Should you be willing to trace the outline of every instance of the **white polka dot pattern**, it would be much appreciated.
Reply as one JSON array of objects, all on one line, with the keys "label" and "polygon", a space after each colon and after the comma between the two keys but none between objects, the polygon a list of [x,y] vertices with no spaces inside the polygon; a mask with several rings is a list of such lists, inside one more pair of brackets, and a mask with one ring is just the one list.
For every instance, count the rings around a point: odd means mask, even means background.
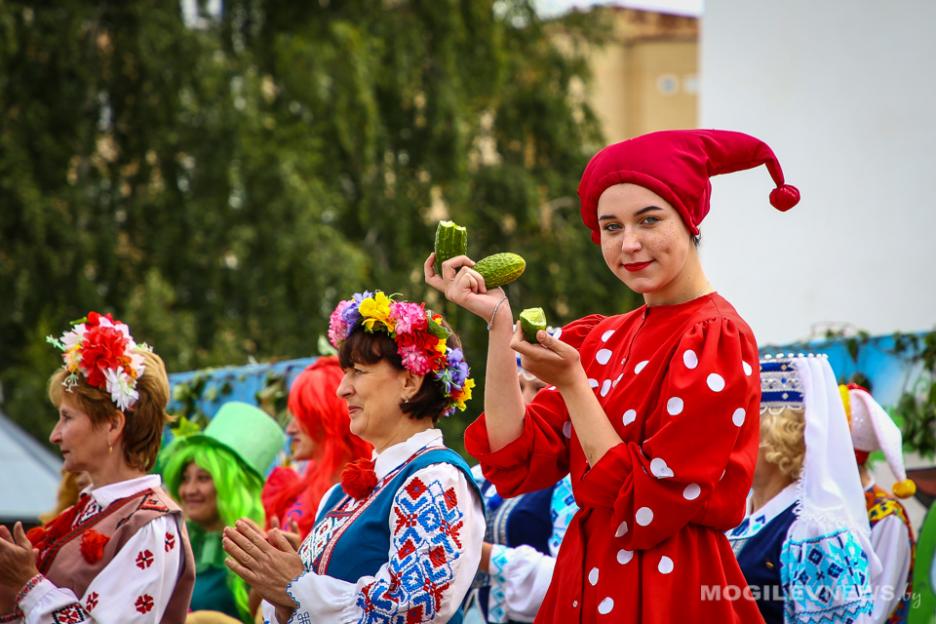
[{"label": "white polka dot pattern", "polygon": [[683,400],[679,397],[671,397],[667,402],[667,411],[670,416],[675,416],[683,412],[684,404]]},{"label": "white polka dot pattern", "polygon": [[721,392],[725,387],[725,382],[724,378],[720,375],[716,373],[712,373],[707,376],[706,382],[709,388],[714,392]]},{"label": "white polka dot pattern", "polygon": [[699,485],[695,483],[690,483],[692,484],[687,485],[683,492],[683,498],[690,501],[697,499],[701,492],[701,489]]},{"label": "white polka dot pattern", "polygon": [[689,369],[695,369],[698,365],[698,358],[696,354],[693,350],[689,349],[683,353],[683,362],[685,366]]},{"label": "white polka dot pattern", "polygon": [[650,463],[650,468],[651,472],[656,478],[661,479],[675,476],[672,470],[667,464],[665,460],[661,458],[654,458]]},{"label": "white polka dot pattern", "polygon": [[614,600],[610,597],[606,597],[599,603],[598,610],[599,614],[603,615],[607,615],[613,610],[614,606]]},{"label": "white polka dot pattern", "polygon": [[604,379],[601,385],[600,394],[602,397],[606,397],[609,393],[612,386],[612,381],[609,379]]},{"label": "white polka dot pattern", "polygon": [[598,363],[602,365],[606,365],[610,359],[612,354],[611,350],[607,349],[601,349],[596,353],[595,358]]},{"label": "white polka dot pattern", "polygon": [[643,526],[648,526],[652,522],[654,515],[653,511],[648,507],[642,507],[638,509],[635,515],[635,519],[638,525]]}]

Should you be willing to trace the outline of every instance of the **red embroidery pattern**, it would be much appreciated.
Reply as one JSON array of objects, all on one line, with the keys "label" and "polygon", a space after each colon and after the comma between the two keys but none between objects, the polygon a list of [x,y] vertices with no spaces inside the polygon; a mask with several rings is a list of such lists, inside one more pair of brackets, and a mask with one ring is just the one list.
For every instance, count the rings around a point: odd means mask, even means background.
[{"label": "red embroidery pattern", "polygon": [[169,511],[168,507],[161,502],[158,498],[154,497],[148,497],[143,500],[140,506],[140,510],[151,510],[165,513]]},{"label": "red embroidery pattern", "polygon": [[165,551],[168,552],[174,548],[175,544],[175,535],[171,533],[167,532],[165,536]]},{"label": "red embroidery pattern", "polygon": [[17,607],[14,611],[4,615],[0,616],[0,624],[5,624],[15,622],[20,622],[24,617],[22,611]]},{"label": "red embroidery pattern", "polygon": [[137,611],[144,614],[152,610],[154,606],[154,602],[153,597],[147,594],[143,594],[136,599],[135,606]]},{"label": "red embroidery pattern", "polygon": [[79,624],[86,621],[88,617],[81,605],[74,603],[52,613],[54,624]]},{"label": "red embroidery pattern", "polygon": [[85,606],[86,611],[90,613],[97,605],[99,601],[99,596],[97,592],[92,592],[87,596]]},{"label": "red embroidery pattern", "polygon": [[454,488],[443,490],[440,481],[431,481],[428,486],[418,477],[414,477],[395,497],[393,507],[395,518],[390,545],[396,549],[389,562],[390,581],[379,579],[364,587],[356,603],[365,613],[365,620],[401,622],[401,605],[409,605],[405,612],[405,620],[408,624],[427,622],[436,619],[444,597],[454,578],[453,563],[460,557],[462,546],[460,536],[464,520]]},{"label": "red embroidery pattern", "polygon": [[29,580],[17,594],[15,600],[16,603],[20,603],[32,589],[34,589],[45,577],[41,574],[37,574]]},{"label": "red embroidery pattern", "polygon": [[148,568],[153,564],[154,560],[154,556],[150,550],[146,549],[139,552],[136,558],[136,566],[142,570]]}]

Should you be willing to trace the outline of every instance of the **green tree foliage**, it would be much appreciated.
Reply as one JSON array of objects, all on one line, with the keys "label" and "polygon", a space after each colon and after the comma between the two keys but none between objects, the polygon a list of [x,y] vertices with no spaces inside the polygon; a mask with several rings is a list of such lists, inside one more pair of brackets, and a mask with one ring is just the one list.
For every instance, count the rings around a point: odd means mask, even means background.
[{"label": "green tree foliage", "polygon": [[528,272],[509,292],[515,308],[541,305],[554,323],[595,311],[610,313],[630,309],[636,300],[610,275],[580,222],[574,188],[585,161],[601,142],[596,120],[579,95],[588,78],[584,52],[608,33],[581,16],[544,24],[524,0],[360,0],[309,2],[230,0],[214,15],[200,1],[191,16],[174,2],[65,0],[43,7],[13,1],[0,4],[0,292],[0,369],[5,411],[40,437],[46,436],[53,416],[43,397],[46,380],[58,361],[43,339],[90,309],[113,312],[162,355],[171,370],[311,354],[337,299],[369,286],[428,300],[452,315],[478,376],[483,378],[484,324],[446,306],[423,286],[421,264],[430,251],[436,220],[447,217],[468,226],[472,256],[510,249],[527,257]]}]

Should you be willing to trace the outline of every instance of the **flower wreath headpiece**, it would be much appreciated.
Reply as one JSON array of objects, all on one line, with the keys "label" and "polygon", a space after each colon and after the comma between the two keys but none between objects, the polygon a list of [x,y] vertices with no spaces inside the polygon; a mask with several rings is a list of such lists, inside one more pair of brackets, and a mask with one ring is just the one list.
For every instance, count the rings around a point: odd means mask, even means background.
[{"label": "flower wreath headpiece", "polygon": [[141,351],[152,351],[147,344],[138,345],[131,336],[128,326],[119,320],[114,320],[110,314],[102,315],[92,310],[86,318],[73,322],[73,327],[57,339],[50,335],[45,340],[63,352],[63,361],[68,374],[62,384],[69,390],[79,384],[79,375],[83,376],[89,385],[107,391],[115,405],[122,410],[130,409],[138,400],[137,381],[144,371],[144,363]]},{"label": "flower wreath headpiece", "polygon": [[395,300],[381,291],[355,293],[352,299],[340,301],[330,316],[328,336],[332,345],[338,348],[357,327],[362,326],[367,333],[386,332],[396,343],[398,353],[405,368],[416,375],[426,375],[430,373],[440,382],[449,401],[442,415],[449,416],[457,410],[465,411],[467,401],[471,399],[474,380],[469,378],[470,370],[461,348],[448,348],[447,340],[451,333],[441,322],[442,316],[425,309],[425,304]]}]

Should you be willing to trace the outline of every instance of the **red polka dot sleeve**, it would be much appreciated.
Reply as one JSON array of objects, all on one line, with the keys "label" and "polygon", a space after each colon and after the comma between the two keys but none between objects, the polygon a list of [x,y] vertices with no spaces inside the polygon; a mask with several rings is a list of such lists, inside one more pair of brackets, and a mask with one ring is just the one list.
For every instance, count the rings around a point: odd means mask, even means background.
[{"label": "red polka dot sleeve", "polygon": [[[522,435],[500,450],[493,452],[489,448],[485,414],[483,414],[465,430],[466,450],[479,461],[486,479],[493,483],[502,496],[509,497],[551,486],[569,472],[569,440],[571,429],[567,408],[559,392],[554,389],[543,389],[526,409]],[[560,335],[561,340],[578,349],[594,327],[606,317],[599,315],[590,315],[564,326]]]},{"label": "red polka dot sleeve", "polygon": [[745,497],[756,460],[760,392],[758,372],[752,364],[758,362],[757,345],[747,329],[741,327],[731,319],[719,318],[697,323],[682,337],[669,363],[655,402],[650,404],[643,442],[625,442],[609,450],[595,466],[586,471],[575,492],[580,505],[613,509],[613,521],[623,536],[625,549],[648,549],[666,540],[688,524],[695,523],[726,530],[740,522],[743,509],[735,503]]}]

